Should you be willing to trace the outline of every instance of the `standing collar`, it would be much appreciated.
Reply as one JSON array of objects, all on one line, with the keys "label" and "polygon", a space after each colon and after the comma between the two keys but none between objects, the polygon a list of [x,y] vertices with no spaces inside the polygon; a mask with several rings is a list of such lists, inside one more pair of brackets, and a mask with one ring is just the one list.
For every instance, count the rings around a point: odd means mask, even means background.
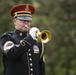
[{"label": "standing collar", "polygon": [[22,32],[16,29],[15,31],[14,29],[14,33],[21,37],[26,37],[27,36],[27,32]]}]

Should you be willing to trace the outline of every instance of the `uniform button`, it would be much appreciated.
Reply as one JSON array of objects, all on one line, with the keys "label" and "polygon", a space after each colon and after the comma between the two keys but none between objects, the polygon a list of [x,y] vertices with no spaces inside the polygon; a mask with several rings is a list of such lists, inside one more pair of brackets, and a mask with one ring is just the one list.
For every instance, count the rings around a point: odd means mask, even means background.
[{"label": "uniform button", "polygon": [[30,63],[30,67],[31,66],[34,64]]},{"label": "uniform button", "polygon": [[20,36],[22,36],[22,33],[20,33]]},{"label": "uniform button", "polygon": [[31,49],[27,50],[30,51],[30,50]]},{"label": "uniform button", "polygon": [[32,58],[28,59],[31,61],[32,61]]},{"label": "uniform button", "polygon": [[29,56],[31,56],[31,53],[29,53]]},{"label": "uniform button", "polygon": [[33,68],[31,68],[31,71],[33,71]]}]

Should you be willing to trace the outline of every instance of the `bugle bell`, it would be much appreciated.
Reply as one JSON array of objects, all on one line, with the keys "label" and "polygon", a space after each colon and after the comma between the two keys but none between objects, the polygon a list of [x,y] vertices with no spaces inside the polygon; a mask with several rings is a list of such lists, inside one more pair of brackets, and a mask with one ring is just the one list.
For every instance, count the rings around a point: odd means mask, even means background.
[{"label": "bugle bell", "polygon": [[37,32],[36,36],[37,36],[38,41],[41,41],[42,43],[46,43],[50,41],[51,40],[51,36],[50,31],[46,30],[45,30],[41,32]]}]

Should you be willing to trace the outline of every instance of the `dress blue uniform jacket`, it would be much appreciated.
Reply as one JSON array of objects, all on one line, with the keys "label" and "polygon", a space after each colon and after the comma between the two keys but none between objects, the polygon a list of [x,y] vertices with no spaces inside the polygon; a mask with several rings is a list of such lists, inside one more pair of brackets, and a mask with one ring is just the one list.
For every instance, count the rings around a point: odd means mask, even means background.
[{"label": "dress blue uniform jacket", "polygon": [[2,35],[0,39],[0,47],[2,52],[3,58],[4,71],[4,75],[45,75],[45,65],[43,59],[43,49],[44,51],[43,47],[43,44],[40,42],[38,42],[32,39],[32,37],[28,34],[27,36],[27,33],[23,33],[17,30],[16,30],[12,33],[7,33]]}]

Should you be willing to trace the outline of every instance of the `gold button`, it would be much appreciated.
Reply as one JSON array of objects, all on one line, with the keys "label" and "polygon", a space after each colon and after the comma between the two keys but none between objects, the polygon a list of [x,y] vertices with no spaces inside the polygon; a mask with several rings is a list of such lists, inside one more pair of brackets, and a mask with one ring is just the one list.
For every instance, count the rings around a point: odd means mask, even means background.
[{"label": "gold button", "polygon": [[22,33],[20,33],[20,36],[22,36]]}]

